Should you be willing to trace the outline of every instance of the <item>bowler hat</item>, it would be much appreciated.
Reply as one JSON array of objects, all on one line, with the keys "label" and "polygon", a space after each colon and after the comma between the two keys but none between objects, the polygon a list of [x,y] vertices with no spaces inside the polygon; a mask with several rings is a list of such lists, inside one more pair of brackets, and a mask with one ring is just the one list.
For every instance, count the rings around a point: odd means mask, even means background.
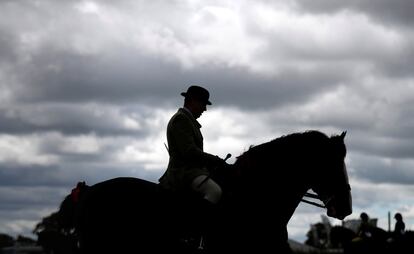
[{"label": "bowler hat", "polygon": [[194,85],[193,85],[189,87],[186,92],[182,92],[181,95],[185,97],[188,97],[196,99],[208,105],[212,105],[212,104],[209,100],[209,94],[208,90],[202,87]]}]

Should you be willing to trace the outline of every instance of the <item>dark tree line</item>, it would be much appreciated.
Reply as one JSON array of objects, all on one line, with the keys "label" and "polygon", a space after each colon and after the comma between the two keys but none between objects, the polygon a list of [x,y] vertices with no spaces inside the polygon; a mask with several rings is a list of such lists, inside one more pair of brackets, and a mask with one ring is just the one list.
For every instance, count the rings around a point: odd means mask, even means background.
[{"label": "dark tree line", "polygon": [[77,242],[75,232],[64,232],[59,225],[59,216],[58,212],[55,212],[45,217],[34,227],[33,233],[38,236],[37,243],[43,248],[45,253],[62,254],[72,254],[77,253]]}]

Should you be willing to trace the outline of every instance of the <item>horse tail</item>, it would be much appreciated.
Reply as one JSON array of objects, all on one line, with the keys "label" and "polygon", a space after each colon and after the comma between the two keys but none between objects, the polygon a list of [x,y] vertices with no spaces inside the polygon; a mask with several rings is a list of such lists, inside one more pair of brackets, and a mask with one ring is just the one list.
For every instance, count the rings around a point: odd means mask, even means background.
[{"label": "horse tail", "polygon": [[73,188],[70,194],[66,196],[60,205],[58,213],[58,224],[60,229],[65,233],[69,234],[77,229],[78,224],[79,208],[83,197],[90,187],[84,182],[78,182],[75,188]]}]

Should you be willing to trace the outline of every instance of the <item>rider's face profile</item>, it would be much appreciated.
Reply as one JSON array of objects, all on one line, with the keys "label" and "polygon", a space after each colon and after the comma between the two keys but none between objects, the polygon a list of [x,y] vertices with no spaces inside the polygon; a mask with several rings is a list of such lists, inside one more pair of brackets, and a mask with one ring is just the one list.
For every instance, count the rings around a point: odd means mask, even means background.
[{"label": "rider's face profile", "polygon": [[193,114],[196,119],[200,117],[201,116],[203,112],[207,110],[207,104],[199,100],[193,99],[192,102],[193,106],[192,108]]}]

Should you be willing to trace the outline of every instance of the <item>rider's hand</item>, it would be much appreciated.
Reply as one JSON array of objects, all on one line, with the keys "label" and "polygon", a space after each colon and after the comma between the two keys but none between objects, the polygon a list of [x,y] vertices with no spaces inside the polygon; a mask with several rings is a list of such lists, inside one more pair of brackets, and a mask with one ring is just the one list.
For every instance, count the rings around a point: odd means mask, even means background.
[{"label": "rider's hand", "polygon": [[215,156],[215,161],[214,163],[216,167],[222,168],[228,166],[227,162],[223,159],[218,156]]}]

